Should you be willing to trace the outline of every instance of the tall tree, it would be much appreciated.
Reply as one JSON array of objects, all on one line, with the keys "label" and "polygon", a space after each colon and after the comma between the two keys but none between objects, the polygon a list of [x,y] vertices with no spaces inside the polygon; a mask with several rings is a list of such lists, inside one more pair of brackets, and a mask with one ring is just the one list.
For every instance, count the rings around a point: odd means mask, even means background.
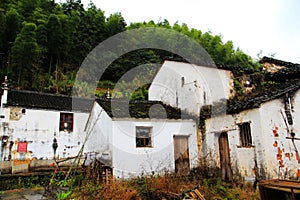
[{"label": "tall tree", "polygon": [[126,30],[126,23],[124,19],[121,14],[122,13],[117,13],[110,15],[108,19],[107,20],[106,26],[107,32],[107,37],[109,37],[116,34]]},{"label": "tall tree", "polygon": [[60,20],[58,16],[54,14],[50,14],[46,25],[47,31],[47,47],[49,55],[49,69],[48,71],[51,75],[53,62],[55,62],[55,65],[57,65],[59,60],[59,57],[61,52],[62,32],[62,28]]},{"label": "tall tree", "polygon": [[19,0],[18,3],[18,10],[20,14],[21,12],[22,16],[26,19],[31,16],[31,15],[35,9],[37,7],[38,7],[39,0]]},{"label": "tall tree", "polygon": [[4,48],[4,53],[5,53],[7,58],[7,62],[10,63],[10,57],[11,47],[12,47],[17,35],[19,32],[21,28],[22,16],[14,9],[10,9],[6,14],[5,19],[6,17],[6,22],[4,34],[4,39],[5,43],[3,44]]},{"label": "tall tree", "polygon": [[84,12],[84,8],[82,2],[81,4],[81,0],[67,0],[65,1],[67,2],[62,4],[63,9],[66,14],[70,14],[71,12],[76,10],[77,11],[81,14],[85,13]]},{"label": "tall tree", "polygon": [[29,84],[34,84],[34,80],[33,75],[38,72],[36,66],[37,59],[39,51],[39,48],[36,39],[36,33],[35,33],[37,26],[33,23],[25,23],[21,31],[17,36],[12,49],[12,63],[13,68],[12,69],[18,77],[14,77],[17,81],[17,85],[21,88],[26,89],[32,86]]},{"label": "tall tree", "polygon": [[[6,21],[4,11],[0,9],[0,69],[3,69],[5,68],[5,54],[6,56],[4,49],[4,42],[5,42],[4,40],[6,24],[5,21]],[[0,70],[2,71],[4,70]]]}]

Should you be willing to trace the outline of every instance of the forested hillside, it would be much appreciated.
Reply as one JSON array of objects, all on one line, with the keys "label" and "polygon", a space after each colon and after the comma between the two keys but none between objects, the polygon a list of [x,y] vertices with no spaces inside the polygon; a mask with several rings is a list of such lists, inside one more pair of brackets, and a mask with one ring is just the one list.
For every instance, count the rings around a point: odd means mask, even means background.
[{"label": "forested hillside", "polygon": [[[234,46],[232,41],[223,42],[221,35],[213,35],[209,32],[202,32],[196,29],[191,29],[185,24],[181,24],[176,23],[172,25],[166,20],[159,22],[151,22],[133,23],[128,25],[120,13],[116,13],[109,16],[105,16],[105,12],[92,3],[86,8],[82,5],[80,0],[67,0],[66,3],[57,3],[53,0],[0,0],[0,77],[2,81],[7,74],[12,86],[19,89],[33,90],[38,91],[67,94],[71,94],[71,89],[76,73],[84,59],[91,50],[104,40],[116,34],[129,29],[144,27],[162,27],[175,30],[187,35],[202,45],[205,50],[210,54],[214,61],[218,64],[251,68],[257,67],[257,63],[252,60],[252,58]],[[107,71],[101,79],[113,85],[126,71],[138,65],[148,63],[161,63],[166,57],[175,56],[170,52],[154,49],[143,49],[125,55],[116,60]]]}]

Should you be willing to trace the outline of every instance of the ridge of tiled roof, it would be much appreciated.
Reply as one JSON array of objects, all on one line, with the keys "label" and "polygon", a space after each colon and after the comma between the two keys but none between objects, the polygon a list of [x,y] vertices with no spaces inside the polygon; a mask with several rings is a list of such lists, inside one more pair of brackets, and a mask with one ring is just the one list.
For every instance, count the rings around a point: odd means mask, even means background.
[{"label": "ridge of tiled roof", "polygon": [[91,108],[93,104],[93,99],[76,97],[61,95],[45,93],[36,92],[32,91],[19,90],[9,89],[8,94],[6,106],[18,106],[26,108],[41,109],[51,110],[66,111],[73,111],[90,112]]},{"label": "ridge of tiled roof", "polygon": [[106,99],[102,98],[100,99],[96,99],[96,101],[105,111],[111,118],[135,118],[170,119],[195,119],[195,117],[177,108],[172,107],[163,103],[159,101],[131,101],[112,99]]},{"label": "ridge of tiled roof", "polygon": [[224,102],[217,102],[213,105],[203,106],[201,110],[202,117],[210,117],[212,113],[217,115],[220,114],[236,114],[242,111],[249,109],[258,108],[262,103],[266,102],[282,97],[286,94],[288,93],[292,93],[300,89],[300,79],[294,79],[294,80],[286,82],[276,86],[276,88],[271,88],[261,93],[256,96],[240,101],[234,100],[228,100]]},{"label": "ridge of tiled roof", "polygon": [[294,64],[292,65],[288,66],[290,67],[280,69],[278,72],[274,73],[266,73],[265,76],[265,80],[270,80],[283,81],[287,79],[295,79],[300,78],[300,64]]},{"label": "ridge of tiled roof", "polygon": [[220,64],[217,64],[217,68],[220,69],[229,70],[233,72],[242,72],[246,74],[260,73],[265,73],[262,70],[258,69],[254,69],[246,67],[233,66]]},{"label": "ridge of tiled roof", "polygon": [[265,80],[272,80],[281,82],[290,79],[296,79],[300,77],[300,64],[288,62],[272,58],[268,57],[263,57],[260,61],[260,63],[270,63],[278,65],[285,67],[283,68],[278,70],[277,72],[273,73],[265,73]]},{"label": "ridge of tiled roof", "polygon": [[245,100],[240,102],[234,101],[229,103],[227,107],[227,113],[232,114],[238,113],[239,111],[244,110],[251,108],[255,108],[259,107],[262,103],[266,102],[282,97],[286,94],[288,93],[292,93],[296,91],[300,88],[300,79],[294,79],[294,80],[286,82],[276,86],[276,88],[271,88],[264,92],[263,92],[256,96]]},{"label": "ridge of tiled roof", "polygon": [[270,63],[282,66],[289,67],[293,66],[294,65],[298,65],[297,63],[293,63],[276,59],[269,57],[264,56],[259,62],[260,63]]},{"label": "ridge of tiled roof", "polygon": [[[233,66],[229,65],[219,64],[218,63],[215,65],[205,65],[205,67],[209,67],[221,69],[225,70],[234,71],[243,72],[247,74],[250,74],[259,72],[263,73],[263,71],[259,69],[253,69],[245,67]],[[203,66],[203,65],[195,63],[191,63],[185,59],[184,58],[172,57],[166,57],[166,61],[170,61],[186,63],[193,64],[201,66]]]}]

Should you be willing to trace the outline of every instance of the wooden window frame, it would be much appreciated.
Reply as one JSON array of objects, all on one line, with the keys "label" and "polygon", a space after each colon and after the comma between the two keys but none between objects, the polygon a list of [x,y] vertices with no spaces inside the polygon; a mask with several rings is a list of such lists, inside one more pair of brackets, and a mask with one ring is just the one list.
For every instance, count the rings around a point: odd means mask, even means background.
[{"label": "wooden window frame", "polygon": [[[152,138],[152,131],[153,127],[147,126],[136,126],[136,148],[149,148],[153,147]],[[143,130],[147,129],[149,130],[147,134],[149,134],[148,137],[143,137],[138,135],[138,130],[141,129],[145,129]]]},{"label": "wooden window frame", "polygon": [[240,145],[237,147],[245,148],[254,147],[253,142],[251,130],[251,122],[245,122],[243,123],[237,124],[239,129],[239,135]]},{"label": "wooden window frame", "polygon": [[[74,126],[74,113],[71,113],[63,112],[61,113],[60,114],[60,118],[59,131],[72,132],[73,132]],[[66,122],[67,126],[65,128],[65,124]]]}]

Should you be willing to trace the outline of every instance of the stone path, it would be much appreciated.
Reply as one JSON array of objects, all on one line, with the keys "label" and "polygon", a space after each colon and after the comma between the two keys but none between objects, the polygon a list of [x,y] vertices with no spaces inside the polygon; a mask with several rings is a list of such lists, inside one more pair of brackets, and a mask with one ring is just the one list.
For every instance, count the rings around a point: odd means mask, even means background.
[{"label": "stone path", "polygon": [[0,199],[3,200],[39,200],[44,199],[42,200],[47,200],[50,198],[46,198],[43,196],[44,192],[44,188],[36,188],[34,189],[19,189],[4,191],[0,191]]}]

